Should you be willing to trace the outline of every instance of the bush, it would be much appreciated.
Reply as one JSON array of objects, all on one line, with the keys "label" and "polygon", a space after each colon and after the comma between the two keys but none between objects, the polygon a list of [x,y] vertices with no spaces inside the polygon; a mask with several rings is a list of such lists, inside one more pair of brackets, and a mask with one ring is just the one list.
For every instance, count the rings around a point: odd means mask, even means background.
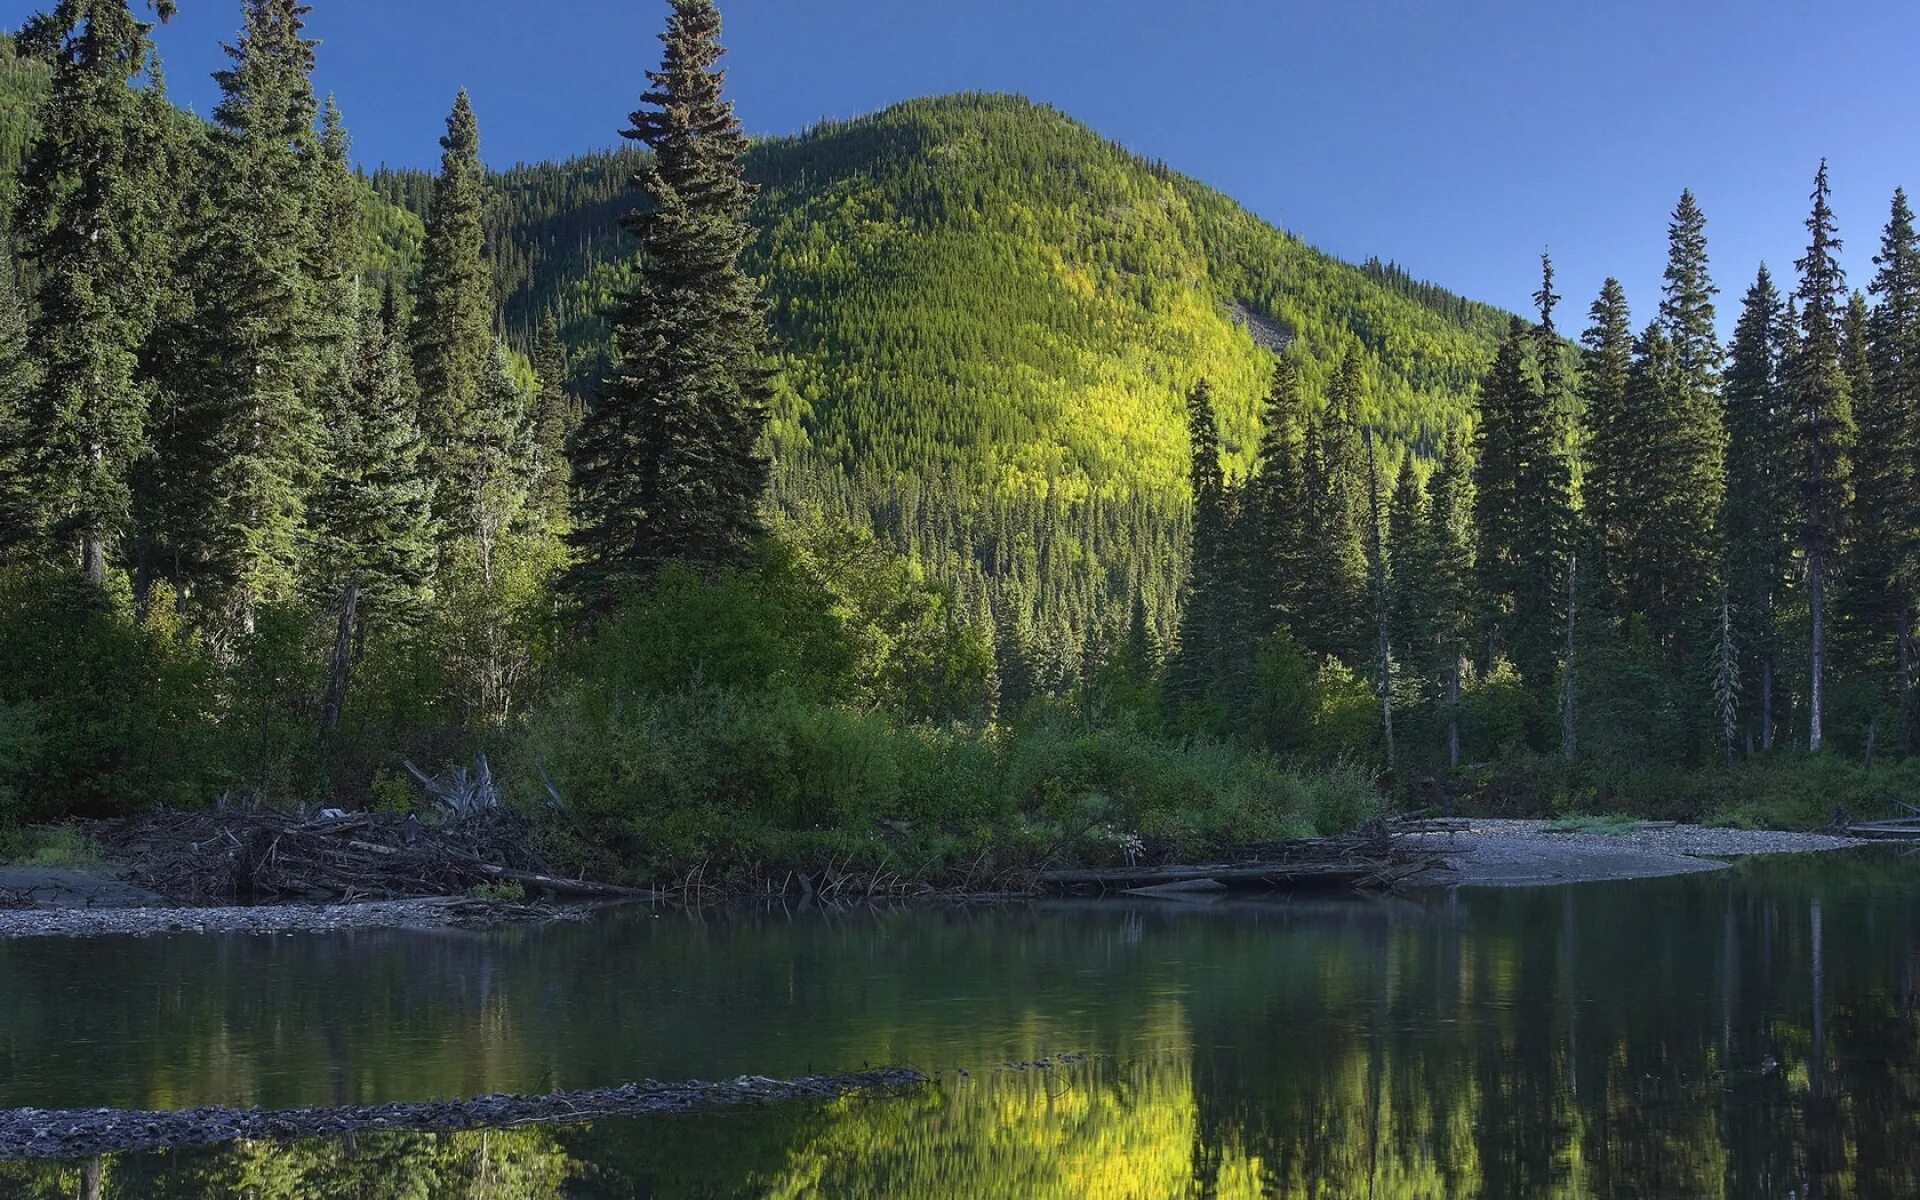
[{"label": "bush", "polygon": [[145,809],[156,803],[188,805],[206,802],[223,776],[208,714],[216,708],[215,672],[187,641],[162,627],[145,627],[135,619],[128,596],[106,592],[73,573],[15,566],[0,573],[0,802],[14,821],[50,820],[73,815],[100,817]]}]

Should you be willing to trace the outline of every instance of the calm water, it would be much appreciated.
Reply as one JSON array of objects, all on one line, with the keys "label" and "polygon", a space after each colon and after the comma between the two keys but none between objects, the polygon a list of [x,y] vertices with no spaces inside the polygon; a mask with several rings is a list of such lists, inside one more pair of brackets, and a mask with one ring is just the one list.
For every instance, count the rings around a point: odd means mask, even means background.
[{"label": "calm water", "polygon": [[[105,1163],[105,1197],[573,1198],[654,1197],[1908,1197],[1920,1191],[1920,861],[1877,854],[1762,862],[1712,876],[1547,890],[1463,892],[1389,901],[1033,908],[692,917],[632,912],[589,925],[485,934],[451,933],[0,942],[0,1107],[248,1105],[366,1102],[752,1073],[776,1075],[899,1063],[941,1072],[941,1083],[898,1100],[855,1099],[742,1113],[438,1137],[404,1136],[121,1158]],[[74,1196],[77,1165],[0,1164],[0,1196]],[[1044,1075],[995,1070],[1000,1064],[1063,1052],[1092,1052],[1091,1062]]]}]

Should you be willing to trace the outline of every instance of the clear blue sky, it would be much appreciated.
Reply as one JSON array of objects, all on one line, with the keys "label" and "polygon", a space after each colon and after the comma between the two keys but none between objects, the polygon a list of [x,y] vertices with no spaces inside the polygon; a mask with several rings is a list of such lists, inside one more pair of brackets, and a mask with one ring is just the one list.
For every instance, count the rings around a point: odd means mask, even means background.
[{"label": "clear blue sky", "polygon": [[[1920,5],[1910,0],[1395,0],[723,0],[733,95],[751,132],[793,133],[821,116],[853,116],[911,96],[967,89],[1013,90],[1052,103],[1106,135],[1207,182],[1314,243],[1351,259],[1376,254],[1473,297],[1522,308],[1534,286],[1536,254],[1550,246],[1560,269],[1564,326],[1577,330],[1604,275],[1622,277],[1639,321],[1651,315],[1663,260],[1666,216],[1683,185],[1693,187],[1707,213],[1724,326],[1760,259],[1785,276],[1802,243],[1807,190],[1819,156],[1829,156],[1851,279],[1863,287],[1893,185],[1920,189]],[[455,89],[472,89],[491,164],[564,156],[611,143],[657,57],[663,0],[316,0],[310,28],[323,40],[319,84],[339,95],[363,162],[427,165]],[[178,0],[183,14],[161,36],[175,97],[210,112],[218,43],[237,27],[238,0]]]}]

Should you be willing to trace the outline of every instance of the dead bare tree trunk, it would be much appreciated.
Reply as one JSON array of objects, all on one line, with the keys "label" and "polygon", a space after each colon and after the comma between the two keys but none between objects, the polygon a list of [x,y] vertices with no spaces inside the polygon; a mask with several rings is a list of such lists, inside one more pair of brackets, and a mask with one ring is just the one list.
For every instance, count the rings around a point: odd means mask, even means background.
[{"label": "dead bare tree trunk", "polygon": [[360,592],[356,583],[348,582],[343,587],[338,607],[336,638],[321,709],[320,741],[328,741],[341,718],[350,685],[357,614]]},{"label": "dead bare tree trunk", "polygon": [[103,1185],[103,1160],[101,1156],[96,1155],[86,1161],[82,1166],[78,1196],[78,1200],[101,1200]]}]

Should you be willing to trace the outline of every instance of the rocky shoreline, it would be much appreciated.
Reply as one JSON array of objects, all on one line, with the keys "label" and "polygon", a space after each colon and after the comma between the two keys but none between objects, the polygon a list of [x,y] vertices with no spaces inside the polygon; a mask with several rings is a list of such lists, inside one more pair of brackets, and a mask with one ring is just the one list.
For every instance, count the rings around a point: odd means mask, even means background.
[{"label": "rocky shoreline", "polygon": [[1546,820],[1473,819],[1460,829],[1417,835],[1419,845],[1447,859],[1449,867],[1426,874],[1418,883],[1427,886],[1549,886],[1555,884],[1643,879],[1721,870],[1738,858],[1762,855],[1834,852],[1866,846],[1862,840],[1825,834],[1746,830],[1650,822],[1603,830],[1573,829]]},{"label": "rocky shoreline", "polygon": [[0,938],[146,936],[188,933],[229,933],[263,935],[320,934],[355,930],[392,929],[487,928],[503,925],[584,918],[604,905],[545,905],[483,900],[469,897],[446,897],[331,904],[267,904],[251,906],[152,906],[109,908],[44,907],[0,909]]},{"label": "rocky shoreline", "polygon": [[668,1083],[645,1081],[614,1088],[533,1096],[499,1095],[460,1101],[388,1104],[383,1106],[270,1110],[213,1107],[165,1112],[146,1112],[109,1109],[0,1111],[0,1159],[67,1159],[258,1140],[289,1141],[372,1132],[447,1132],[530,1123],[558,1124],[655,1114],[694,1112],[752,1104],[828,1099],[856,1092],[893,1091],[924,1083],[926,1077],[913,1070],[890,1068],[849,1074],[809,1076],[785,1081],[747,1075],[724,1081]]}]

